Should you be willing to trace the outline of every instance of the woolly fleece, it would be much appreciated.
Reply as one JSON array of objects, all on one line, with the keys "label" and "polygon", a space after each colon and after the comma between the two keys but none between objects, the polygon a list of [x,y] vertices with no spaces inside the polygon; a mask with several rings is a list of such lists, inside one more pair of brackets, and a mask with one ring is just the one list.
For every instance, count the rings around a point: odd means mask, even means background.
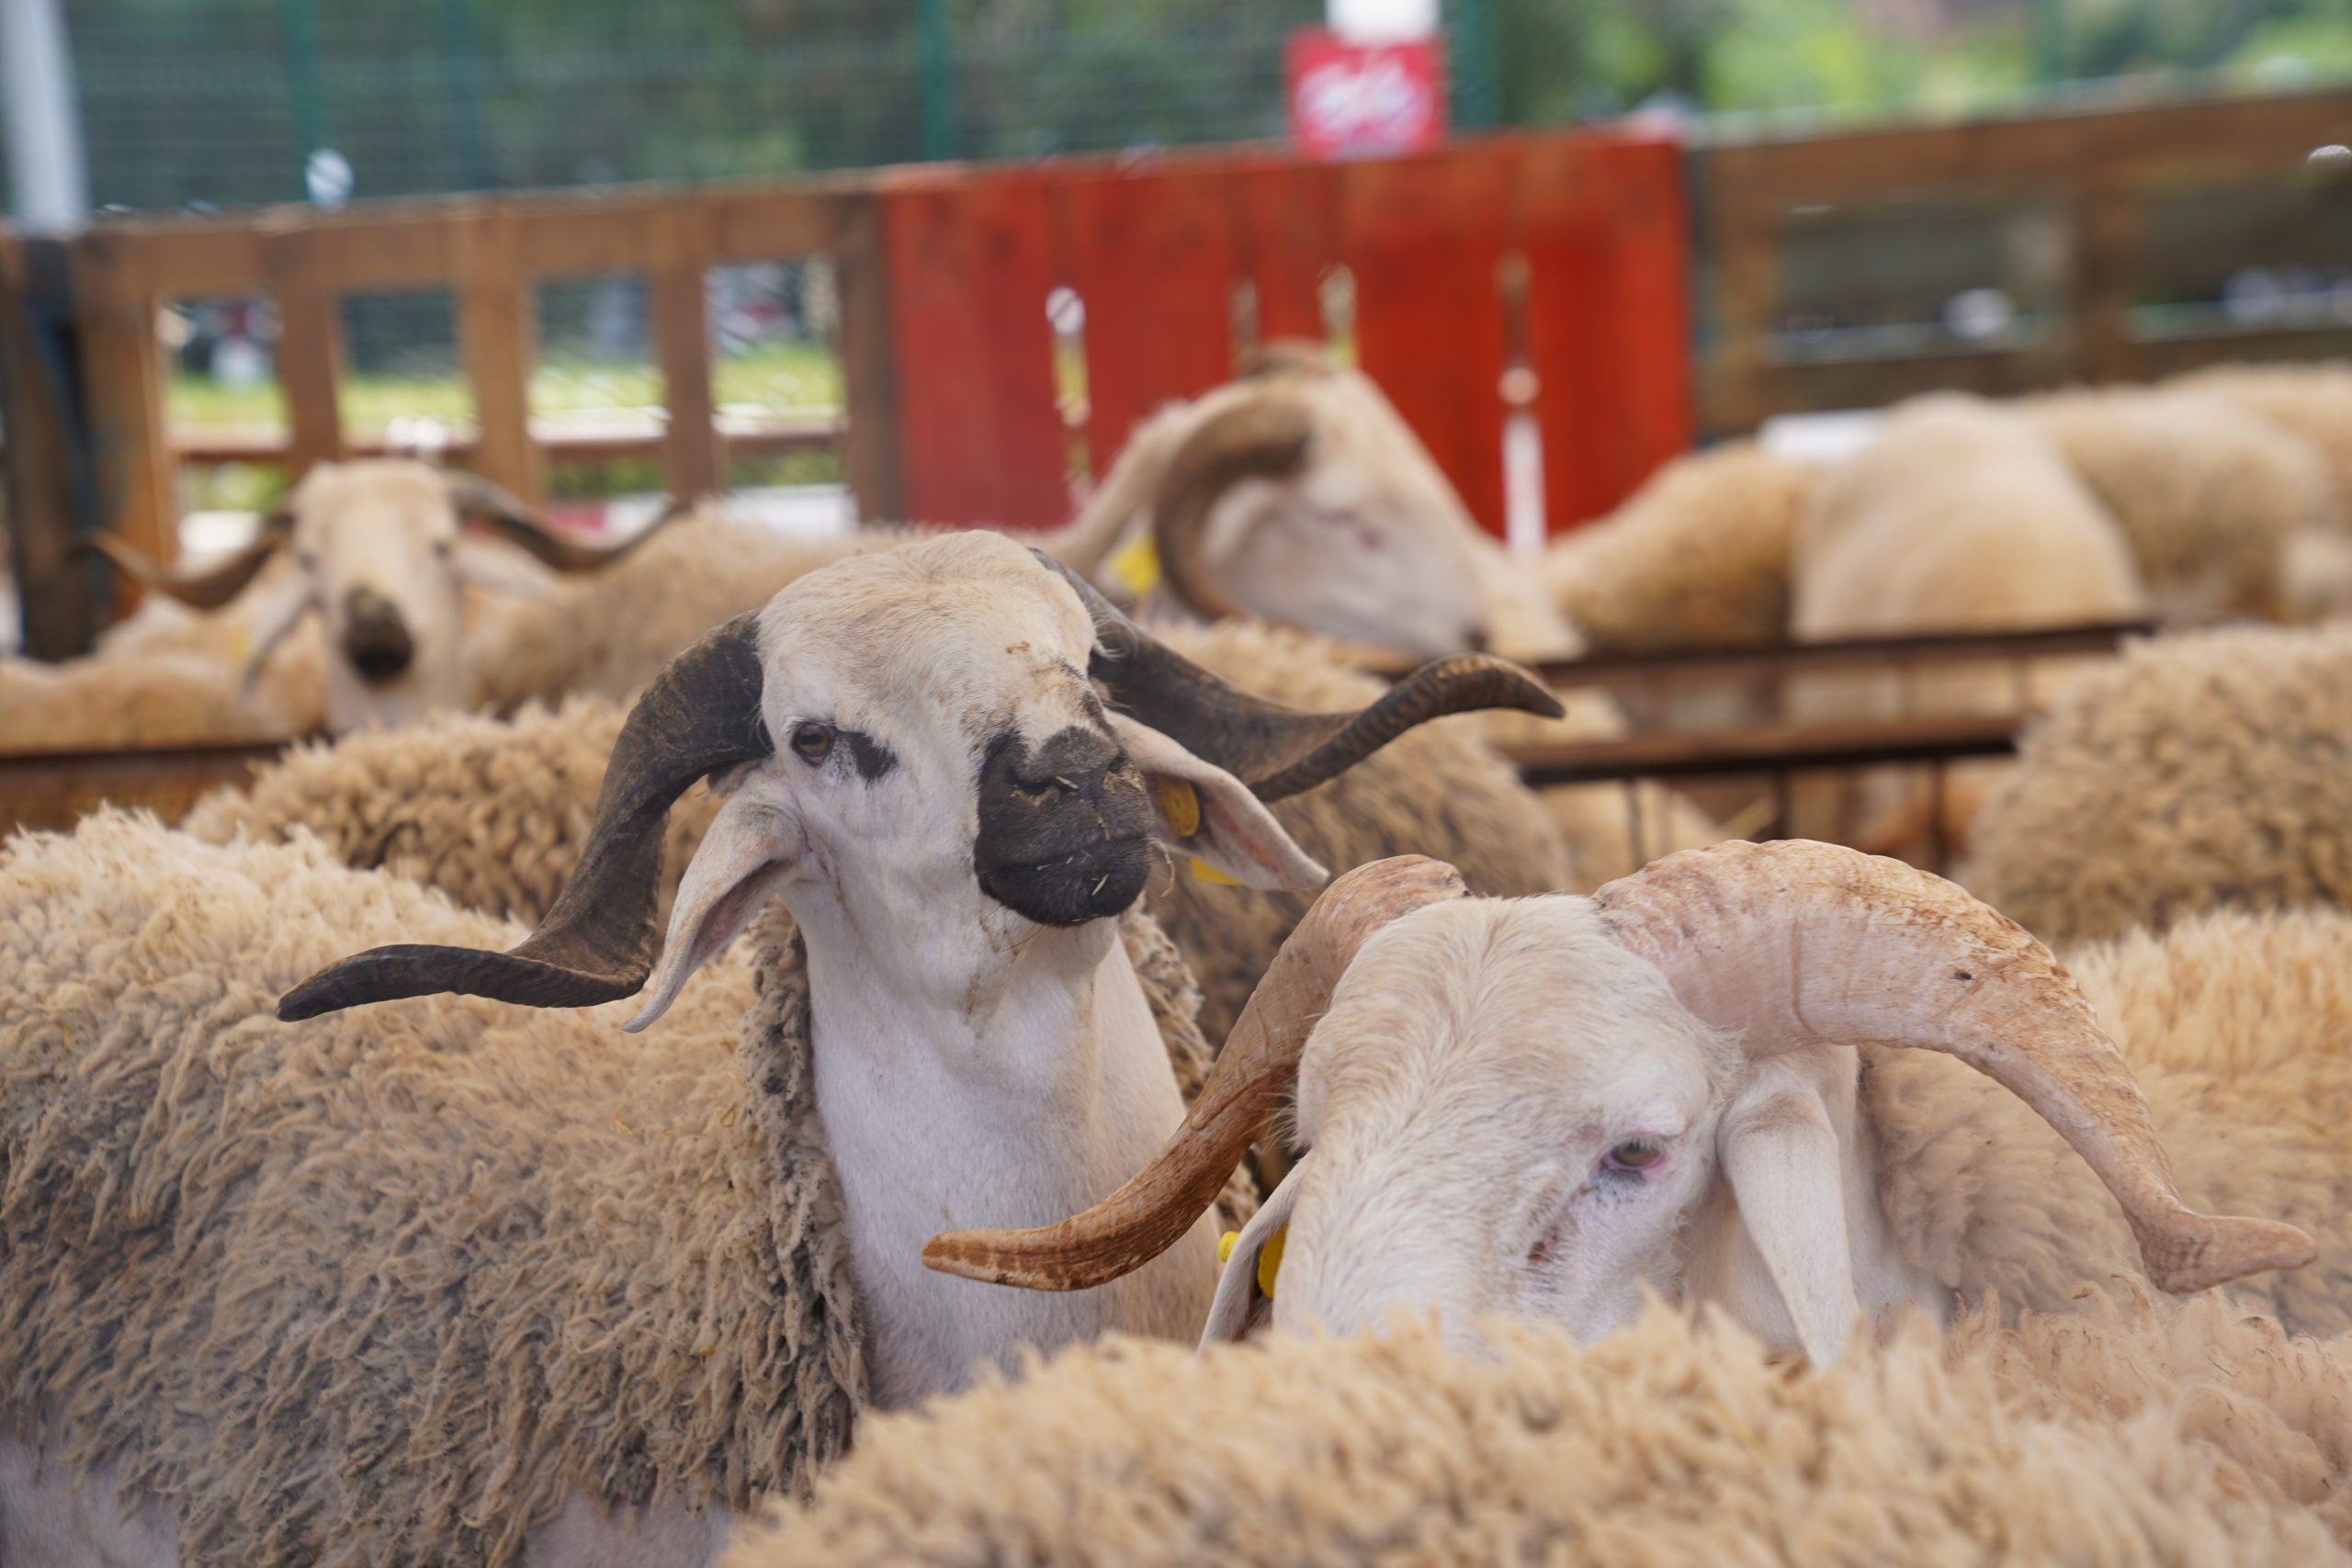
[{"label": "woolly fleece", "polygon": [[2023,737],[2019,759],[1991,794],[1975,825],[1974,860],[1962,877],[1976,893],[2048,941],[2062,944],[2170,922],[2199,909],[2322,902],[2352,906],[2352,624],[2308,629],[2239,628],[2160,638],[2131,645],[2120,659],[2077,676]]},{"label": "woolly fleece", "polygon": [[2175,378],[2163,385],[2207,393],[2234,403],[2308,443],[2326,466],[2340,500],[2352,508],[2352,366],[2335,361],[2312,364],[2241,363],[2210,367]]},{"label": "woolly fleece", "polygon": [[[206,842],[284,842],[298,827],[317,834],[342,863],[365,870],[379,867],[443,891],[460,906],[534,923],[545,914],[570,876],[591,835],[594,802],[626,711],[605,698],[574,697],[553,711],[532,705],[507,721],[474,715],[441,715],[391,731],[369,731],[297,749],[258,772],[250,790],[220,789],[199,800],[182,828]],[[719,801],[699,785],[672,810],[666,832],[659,918],[666,923],[670,899]]]},{"label": "woolly fleece", "polygon": [[2226,615],[2287,619],[2291,596],[2282,575],[2288,541],[2303,529],[2342,529],[2345,507],[2319,455],[2308,444],[2224,397],[2188,389],[2119,388],[2069,392],[2030,400],[2021,406],[2036,427],[2053,443],[2122,528],[2158,613],[2171,619],[2209,619]]},{"label": "woolly fleece", "polygon": [[1541,571],[1555,601],[1597,650],[1627,650],[1749,645],[1780,641],[1787,636],[1791,552],[1798,522],[1820,469],[1742,439],[1674,459],[1607,518],[1572,531],[1550,550]]},{"label": "woolly fleece", "polygon": [[[2071,971],[2131,1064],[2147,1099],[2186,1202],[2201,1212],[2261,1214],[2304,1227],[2318,1243],[2318,1261],[2300,1270],[2260,1275],[2230,1287],[2232,1296],[2301,1333],[2339,1335],[2352,1329],[2352,913],[2318,909],[2256,914],[2222,910],[2196,917],[2160,937],[2141,932],[2072,954]],[[1935,1053],[1876,1048],[1864,1051],[1860,1097],[1875,1134],[1883,1209],[1907,1258],[1969,1298],[1994,1290],[2009,1307],[2045,1310],[2064,1307],[2085,1282],[2111,1284],[2137,1274],[2138,1254],[2120,1209],[2081,1158],[2016,1096],[1951,1058]]]},{"label": "woolly fleece", "polygon": [[1172,1347],[1119,1338],[1068,1349],[1016,1384],[995,1382],[918,1414],[877,1417],[857,1453],[819,1481],[814,1506],[775,1509],[766,1533],[742,1529],[726,1568],[881,1565],[1345,1564],[1871,1565],[2342,1563],[2352,1421],[2352,1349],[2290,1339],[2211,1300],[2184,1310],[2146,1302],[2029,1321],[2012,1334],[1973,1318],[1945,1340],[1915,1320],[1883,1347],[1862,1343],[1825,1371],[1777,1366],[1746,1336],[1657,1306],[1629,1329],[1585,1350],[1549,1329],[1495,1324],[1490,1357],[1450,1357],[1428,1325],[1399,1322],[1385,1337],[1261,1339],[1190,1358]]},{"label": "woolly fleece", "polygon": [[[806,969],[788,917],[774,907],[649,1035],[620,1032],[634,1001],[566,1013],[435,996],[283,1026],[271,1016],[276,996],[322,963],[370,943],[413,940],[503,948],[524,931],[390,875],[343,868],[313,840],[224,851],[109,811],[66,835],[23,835],[0,855],[0,1418],[24,1431],[61,1419],[74,1463],[120,1462],[124,1485],[170,1501],[184,1564],[512,1563],[529,1529],[582,1483],[609,1503],[749,1506],[759,1494],[795,1492],[847,1445],[865,1382],[835,1186],[810,1100]],[[1181,964],[1138,915],[1122,927],[1165,1030],[1183,1004]],[[1180,1079],[1196,1087],[1208,1055],[1196,1032],[1175,1030]]]}]

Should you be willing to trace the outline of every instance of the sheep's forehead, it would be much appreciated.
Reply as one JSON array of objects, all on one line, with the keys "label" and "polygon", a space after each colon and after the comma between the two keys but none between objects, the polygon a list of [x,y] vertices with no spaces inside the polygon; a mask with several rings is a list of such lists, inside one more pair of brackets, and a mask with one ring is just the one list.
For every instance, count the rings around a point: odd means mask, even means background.
[{"label": "sheep's forehead", "polygon": [[1081,693],[1093,636],[1091,618],[1072,590],[1022,547],[1001,536],[977,532],[919,541],[888,552],[851,558],[802,579],[776,595],[762,616],[761,639],[771,700],[822,700],[850,715],[931,711],[958,717],[995,715],[998,722],[1047,691],[1066,701]]},{"label": "sheep's forehead", "polygon": [[305,478],[295,494],[295,529],[297,539],[314,550],[331,544],[387,544],[386,535],[421,544],[456,533],[458,524],[446,480],[428,465],[410,460],[388,459],[339,464],[317,468]]},{"label": "sheep's forehead", "polygon": [[1555,897],[1510,901],[1465,900],[1430,906],[1394,923],[1370,940],[1344,977],[1301,1063],[1300,1131],[1313,1139],[1324,1121],[1396,1124],[1430,1116],[1447,1125],[1467,1116],[1526,1132],[1603,1122],[1627,1108],[1676,1110],[1696,1117],[1724,1064],[1725,1046],[1678,1002],[1660,970],[1611,939],[1588,898]]}]

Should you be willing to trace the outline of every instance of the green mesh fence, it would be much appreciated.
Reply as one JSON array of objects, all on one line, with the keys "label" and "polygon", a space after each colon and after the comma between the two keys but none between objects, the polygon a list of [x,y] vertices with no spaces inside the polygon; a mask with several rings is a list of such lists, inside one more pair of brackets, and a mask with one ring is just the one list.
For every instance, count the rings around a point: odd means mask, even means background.
[{"label": "green mesh fence", "polygon": [[[1323,18],[1319,0],[65,0],[96,202],[138,209],[300,199],[306,155],[324,146],[348,160],[354,196],[772,175],[933,158],[1006,158],[1279,136],[1283,130],[1283,40]],[[1908,115],[2012,106],[2065,81],[2186,71],[2240,86],[2292,85],[2352,72],[2351,0],[1442,0],[1457,125],[1555,125],[1663,100],[1699,111],[1808,109]]]}]

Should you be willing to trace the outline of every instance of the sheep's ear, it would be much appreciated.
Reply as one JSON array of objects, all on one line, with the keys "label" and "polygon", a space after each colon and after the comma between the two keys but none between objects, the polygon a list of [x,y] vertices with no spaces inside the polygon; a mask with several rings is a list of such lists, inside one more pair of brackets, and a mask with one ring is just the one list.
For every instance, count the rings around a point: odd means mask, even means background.
[{"label": "sheep's ear", "polygon": [[1321,887],[1330,874],[1294,841],[1261,800],[1233,774],[1203,761],[1162,734],[1120,714],[1107,715],[1113,732],[1143,776],[1154,809],[1156,839],[1174,853],[1193,856],[1226,879],[1254,888],[1307,891]]},{"label": "sheep's ear", "polygon": [[733,794],[714,818],[681,881],[660,958],[647,988],[644,1006],[623,1028],[633,1033],[648,1027],[666,1011],[690,976],[723,950],[798,861],[799,826],[763,779],[753,778]]},{"label": "sheep's ear", "polygon": [[1742,1222],[1793,1323],[1800,1344],[1814,1365],[1826,1365],[1838,1356],[1851,1332],[1858,1309],[1846,1221],[1838,1140],[1819,1094],[1790,1064],[1778,1059],[1763,1062],[1724,1116],[1716,1137],[1721,1166],[1736,1195]]},{"label": "sheep's ear", "polygon": [[1312,1157],[1311,1152],[1298,1160],[1240,1233],[1225,1261],[1199,1346],[1204,1349],[1213,1343],[1238,1341],[1264,1320],[1271,1300],[1260,1285],[1261,1261],[1270,1242],[1285,1231],[1301,1186],[1302,1176]]},{"label": "sheep's ear", "polygon": [[460,537],[456,547],[455,571],[459,582],[492,592],[537,600],[552,598],[557,584],[547,570],[519,550],[469,536]]}]

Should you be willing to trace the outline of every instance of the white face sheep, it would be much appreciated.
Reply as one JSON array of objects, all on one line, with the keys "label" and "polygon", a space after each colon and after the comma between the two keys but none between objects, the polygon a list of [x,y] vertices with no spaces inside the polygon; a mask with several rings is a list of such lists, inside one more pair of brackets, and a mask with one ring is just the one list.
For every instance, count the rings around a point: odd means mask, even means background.
[{"label": "white face sheep", "polygon": [[[1833,1359],[1860,1317],[1902,1303],[1948,1312],[1949,1291],[1909,1258],[1883,1209],[1874,1128],[1858,1112],[1856,1045],[1875,1041],[1949,1053],[2010,1089],[2068,1141],[2121,1204],[2152,1279],[2180,1292],[2312,1261],[2311,1238],[2283,1224],[2199,1216],[2182,1207],[2138,1087],[2062,967],[2024,931],[1938,877],[1831,845],[1726,843],[1675,855],[1586,897],[1492,902],[1439,897],[1375,933],[1310,914],[1256,998],[1189,1120],[1158,1163],[1090,1213],[1034,1235],[990,1233],[935,1237],[926,1254],[934,1268],[1047,1289],[1098,1276],[1092,1264],[1197,1213],[1201,1183],[1227,1168],[1226,1128],[1254,1127],[1295,1079],[1304,1157],[1238,1238],[1212,1312],[1208,1337],[1238,1336],[1256,1312],[1265,1246],[1283,1232],[1273,1321],[1351,1330],[1401,1307],[1437,1308],[1452,1333],[1491,1313],[1545,1319],[1593,1338],[1630,1322],[1646,1288],[1719,1303],[1768,1343]],[[1389,861],[1335,883],[1324,905],[1411,864]],[[2001,1176],[1996,1150],[1978,1181]]]},{"label": "white face sheep", "polygon": [[[1318,346],[1271,345],[1238,380],[1159,414],[1139,428],[1057,555],[1090,572],[1123,532],[1152,542],[1168,602],[1206,620],[1243,614],[1352,642],[1392,647],[1426,658],[1496,646],[1522,658],[1569,650],[1532,645],[1562,634],[1549,620],[1531,633],[1509,599],[1511,573],[1415,434],[1367,376],[1333,364]],[[1522,597],[1539,606],[1542,592],[1530,587]]]},{"label": "white face sheep", "polygon": [[92,545],[141,583],[200,609],[219,608],[243,592],[279,551],[290,551],[300,570],[269,586],[246,664],[248,681],[288,633],[314,610],[327,629],[327,725],[337,733],[402,722],[430,712],[467,706],[469,699],[461,636],[461,597],[468,583],[542,595],[549,586],[509,551],[467,537],[461,521],[475,517],[551,569],[566,572],[594,571],[620,558],[654,530],[649,529],[616,547],[598,548],[561,537],[512,494],[473,476],[446,473],[410,458],[315,465],[263,523],[254,541],[220,562],[193,572],[166,573],[112,535],[96,535]]},{"label": "white face sheep", "polygon": [[[51,1216],[0,1256],[6,1300],[75,1303],[100,1280],[109,1312],[52,1304],[62,1319],[0,1322],[0,1405],[20,1421],[74,1403],[88,1357],[75,1325],[121,1344],[169,1337],[194,1382],[170,1394],[171,1419],[112,1401],[61,1441],[81,1463],[131,1456],[209,1531],[261,1493],[277,1562],[319,1560],[319,1535],[414,1542],[417,1526],[379,1516],[530,1478],[531,1499],[736,1501],[707,1474],[735,1475],[807,1441],[741,1385],[854,1381],[888,1406],[958,1385],[977,1362],[1114,1329],[1190,1338],[1204,1318],[1216,1271],[1208,1226],[1106,1291],[1048,1299],[978,1290],[923,1269],[920,1247],[943,1223],[1067,1213],[1114,1186],[1181,1118],[1183,1103],[1135,964],[1114,931],[1167,845],[1256,886],[1309,886],[1322,877],[1261,804],[1324,781],[1411,726],[1450,711],[1550,699],[1515,667],[1472,656],[1422,671],[1361,712],[1306,714],[1250,699],[1181,660],[1015,544],[970,533],[836,564],[704,639],[654,683],[621,730],[577,874],[533,935],[505,953],[473,946],[501,928],[386,878],[327,866],[313,845],[222,852],[130,818],[99,817],[69,840],[30,836],[0,859],[0,937],[26,986],[0,995],[0,1186]],[[839,1186],[778,1226],[835,1233],[862,1329],[863,1372],[792,1360],[824,1354],[764,1302],[817,1286],[695,1273],[718,1258],[647,1254],[648,1242],[707,1227],[706,1210],[786,1204],[772,1169],[810,1157],[771,1144],[747,1163],[716,1146],[711,1105],[772,1128],[789,1089],[746,1036],[744,1075],[698,1034],[656,1055],[699,1087],[620,1104],[571,1095],[562,1065],[613,1050],[604,1023],[439,1002],[282,1030],[230,998],[287,983],[327,953],[386,936],[389,910],[428,943],[379,947],[315,973],[279,1000],[284,1021],[443,991],[556,1009],[616,1002],[653,981],[638,1025],[673,1007],[686,977],[771,894],[792,912],[804,946],[809,1099]],[[633,1498],[548,1420],[451,1447],[446,1398],[481,1379],[446,1358],[506,1358],[524,1344],[523,1377],[597,1389],[661,1432],[694,1410],[724,1417],[700,1443],[618,1431],[626,1469],[655,1468]],[[329,1360],[371,1415],[349,1434],[333,1413],[266,1435],[287,1471],[206,1447],[253,1387],[256,1354],[273,1389]],[[168,1186],[175,1247],[255,1261],[263,1275],[237,1292],[135,1268],[152,1214],[88,1190],[93,1168],[119,1170],[126,1190]],[[730,792],[682,884],[665,943],[653,920],[665,811],[685,787],[718,773]],[[399,1152],[427,1168],[397,1182],[398,1265],[306,1275],[330,1236],[381,1219],[381,1170],[341,1165]],[[119,1048],[107,1084],[221,1099],[182,1118],[171,1149],[78,1089],[85,1053]],[[547,1513],[481,1519],[465,1504],[463,1561],[507,1561]],[[247,964],[132,935],[259,927]],[[266,1149],[273,1163],[215,1191],[176,1162],[218,1138],[227,1168]],[[652,1414],[632,1392],[644,1360],[684,1358]],[[345,1363],[313,1341],[364,1317],[368,1356]],[[250,1066],[234,1077],[187,1061],[231,1037]],[[690,1173],[675,1189],[626,1168],[682,1155]],[[396,1082],[374,1082],[375,1050],[408,1059]],[[187,872],[152,885],[127,869],[153,863]],[[305,1237],[289,1261],[269,1238],[297,1224]],[[65,904],[87,916],[59,942]],[[726,1348],[706,1374],[695,1345]],[[769,998],[795,978],[772,965]]]}]

